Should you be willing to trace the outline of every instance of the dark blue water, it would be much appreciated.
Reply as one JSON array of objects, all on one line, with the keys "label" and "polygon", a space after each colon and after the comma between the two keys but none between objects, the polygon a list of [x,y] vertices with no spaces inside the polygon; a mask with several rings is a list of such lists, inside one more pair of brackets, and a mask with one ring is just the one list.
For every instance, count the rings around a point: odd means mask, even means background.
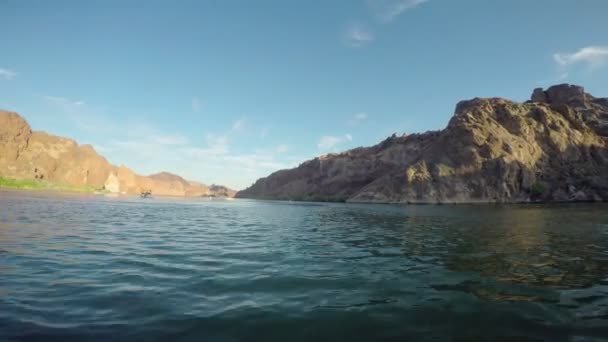
[{"label": "dark blue water", "polygon": [[400,206],[290,203],[239,200],[231,201],[209,201],[118,199],[0,192],[0,340],[71,340],[270,341],[597,341],[608,340],[608,209],[607,205],[499,206]]}]

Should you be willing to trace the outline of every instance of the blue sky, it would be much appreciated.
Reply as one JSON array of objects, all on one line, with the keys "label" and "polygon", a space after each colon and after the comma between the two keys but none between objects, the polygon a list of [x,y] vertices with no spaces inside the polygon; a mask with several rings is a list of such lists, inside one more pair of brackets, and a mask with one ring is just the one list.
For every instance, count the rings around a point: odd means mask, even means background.
[{"label": "blue sky", "polygon": [[300,0],[145,1],[50,1],[0,0],[0,108],[17,111],[35,128],[92,144],[115,165],[126,164],[143,175],[165,170],[207,183],[220,183],[239,189],[278,169],[291,167],[320,154],[374,144],[394,132],[416,132],[444,128],[459,100],[480,96],[497,96],[526,101],[533,88],[566,82],[580,84],[597,96],[608,96],[608,0]]}]

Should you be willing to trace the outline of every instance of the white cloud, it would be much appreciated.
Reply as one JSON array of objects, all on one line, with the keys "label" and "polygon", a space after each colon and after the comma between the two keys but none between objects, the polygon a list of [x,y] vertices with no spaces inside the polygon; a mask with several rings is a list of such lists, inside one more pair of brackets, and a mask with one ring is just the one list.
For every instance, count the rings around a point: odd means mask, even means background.
[{"label": "white cloud", "polygon": [[342,139],[338,137],[332,136],[324,136],[319,140],[318,147],[318,148],[322,150],[326,150],[330,149],[334,147],[342,141]]},{"label": "white cloud", "polygon": [[191,144],[172,146],[163,145],[143,137],[127,141],[111,141],[106,145],[100,146],[103,151],[120,163],[133,167],[134,171],[149,174],[163,171],[174,172],[188,179],[201,181],[207,184],[213,183],[226,185],[234,189],[242,189],[251,184],[256,180],[278,170],[296,166],[298,161],[287,158],[279,158],[279,151],[284,149],[281,145],[274,150],[256,150],[249,153],[235,153],[231,151],[228,139],[225,135],[208,134],[206,141],[202,146]]},{"label": "white cloud", "polygon": [[245,126],[245,119],[240,119],[232,123],[232,131],[236,131],[235,132],[243,130]]},{"label": "white cloud", "polygon": [[585,64],[590,67],[594,68],[602,66],[608,62],[608,46],[588,46],[590,47],[585,47],[573,53],[557,53],[553,55],[554,60],[559,66],[564,67],[576,64]]},{"label": "white cloud", "polygon": [[[126,131],[130,134],[136,131],[143,129],[144,125],[139,124],[135,125],[131,122],[127,123],[119,123],[114,120],[110,120],[102,115],[100,115],[82,100],[75,100],[64,97],[44,95],[36,95],[49,107],[48,111],[52,111],[53,115],[60,115],[65,124],[71,127],[86,133],[86,136],[94,137],[98,135],[107,135],[109,136],[115,132],[124,131],[124,127],[131,127]],[[91,143],[91,141],[86,142]]]},{"label": "white cloud", "polygon": [[200,112],[201,106],[200,100],[198,98],[194,97],[191,101],[191,105],[193,112],[197,112],[196,113]]},{"label": "white cloud", "polygon": [[180,151],[185,155],[190,158],[197,158],[206,159],[214,157],[226,155],[228,152],[228,147],[225,145],[213,145],[215,146],[199,147],[187,147]]},{"label": "white cloud", "polygon": [[161,145],[169,146],[180,145],[184,145],[188,143],[188,139],[186,137],[179,135],[156,135],[151,137],[152,141]]},{"label": "white cloud", "polygon": [[[375,17],[381,22],[387,24],[394,20],[405,11],[413,9],[430,0],[367,0],[368,7],[370,8],[373,15]],[[372,42],[375,38],[374,32],[368,27],[358,24],[356,24],[349,27],[344,36],[344,42],[347,46],[354,47],[362,47]]]},{"label": "white cloud", "polygon": [[9,80],[11,80],[15,78],[17,74],[17,73],[13,71],[8,69],[4,69],[0,68],[0,79]]},{"label": "white cloud", "polygon": [[230,155],[226,155],[221,159],[225,162],[243,168],[250,172],[254,171],[257,169],[273,170],[277,170],[287,168],[291,165],[281,162],[277,161],[274,156],[261,154],[251,153],[253,154]]},{"label": "white cloud", "polygon": [[359,121],[367,119],[368,115],[365,113],[357,113],[354,118]]},{"label": "white cloud", "polygon": [[228,143],[228,137],[225,135],[210,133],[206,135],[206,141],[209,146],[214,147],[223,147],[227,149]]},{"label": "white cloud", "polygon": [[154,159],[158,155],[165,153],[169,154],[173,151],[185,149],[191,146],[188,139],[184,136],[177,134],[171,134],[145,124],[124,124],[131,127],[127,130],[120,130],[116,131],[113,139],[109,139],[103,143],[102,147],[105,152],[114,152],[128,156],[125,160],[121,160],[121,164],[126,164],[132,167],[131,161],[137,161],[143,159]]},{"label": "white cloud", "polygon": [[364,121],[368,118],[368,114],[363,112],[361,112],[354,115],[349,119],[347,123],[350,125],[356,125]]},{"label": "white cloud", "polygon": [[368,44],[374,40],[374,36],[373,32],[366,27],[361,25],[352,25],[347,31],[345,35],[345,44],[351,47],[361,47]]},{"label": "white cloud", "polygon": [[76,109],[76,107],[80,107],[84,105],[85,103],[84,101],[80,100],[73,100],[66,98],[62,97],[50,96],[43,96],[44,99],[56,105],[62,106],[63,107],[67,109]]},{"label": "white cloud", "polygon": [[262,127],[260,130],[260,131],[259,135],[261,139],[265,139],[268,135],[269,131],[269,128],[267,127]]},{"label": "white cloud", "polygon": [[[210,132],[203,134],[203,138],[189,137],[167,130],[151,121],[131,118],[127,115],[115,113],[112,117],[98,111],[83,102],[55,96],[40,96],[48,105],[57,107],[56,113],[62,115],[65,122],[73,125],[87,139],[80,138],[78,143],[90,143],[112,163],[116,165],[126,165],[138,173],[144,175],[165,171],[178,174],[185,178],[209,184],[213,183],[226,185],[234,189],[242,189],[258,179],[280,169],[293,167],[306,158],[286,153],[290,148],[286,145],[282,144],[263,150],[257,150],[246,140],[251,134],[256,137],[259,128],[253,127],[251,132],[244,131],[249,128],[244,118],[237,120],[220,132]],[[247,143],[239,145],[239,139]]]},{"label": "white cloud", "polygon": [[383,22],[387,23],[391,22],[395,19],[402,13],[405,11],[413,9],[430,0],[367,0],[367,2],[376,17]]},{"label": "white cloud", "polygon": [[284,153],[288,151],[289,150],[289,146],[284,144],[280,144],[282,145],[278,145],[275,149],[276,153]]},{"label": "white cloud", "polygon": [[325,136],[321,137],[317,145],[320,150],[332,150],[339,145],[345,142],[353,141],[352,140],[352,135],[348,134],[343,135],[345,136]]}]

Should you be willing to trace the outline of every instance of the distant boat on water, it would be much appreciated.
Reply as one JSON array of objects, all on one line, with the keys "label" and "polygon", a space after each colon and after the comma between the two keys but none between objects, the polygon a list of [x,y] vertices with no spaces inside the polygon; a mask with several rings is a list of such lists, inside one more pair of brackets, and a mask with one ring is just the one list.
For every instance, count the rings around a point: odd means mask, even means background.
[{"label": "distant boat on water", "polygon": [[144,190],[146,191],[141,191],[140,197],[143,198],[151,198],[152,194],[152,191],[150,190]]}]

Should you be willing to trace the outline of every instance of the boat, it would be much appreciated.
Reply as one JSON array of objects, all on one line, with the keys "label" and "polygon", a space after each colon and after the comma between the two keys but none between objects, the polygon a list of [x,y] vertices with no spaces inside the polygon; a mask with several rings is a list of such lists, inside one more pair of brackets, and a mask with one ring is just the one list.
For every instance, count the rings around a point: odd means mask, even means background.
[{"label": "boat", "polygon": [[152,195],[152,191],[150,190],[143,190],[145,191],[141,191],[140,197],[143,198],[150,198]]}]

